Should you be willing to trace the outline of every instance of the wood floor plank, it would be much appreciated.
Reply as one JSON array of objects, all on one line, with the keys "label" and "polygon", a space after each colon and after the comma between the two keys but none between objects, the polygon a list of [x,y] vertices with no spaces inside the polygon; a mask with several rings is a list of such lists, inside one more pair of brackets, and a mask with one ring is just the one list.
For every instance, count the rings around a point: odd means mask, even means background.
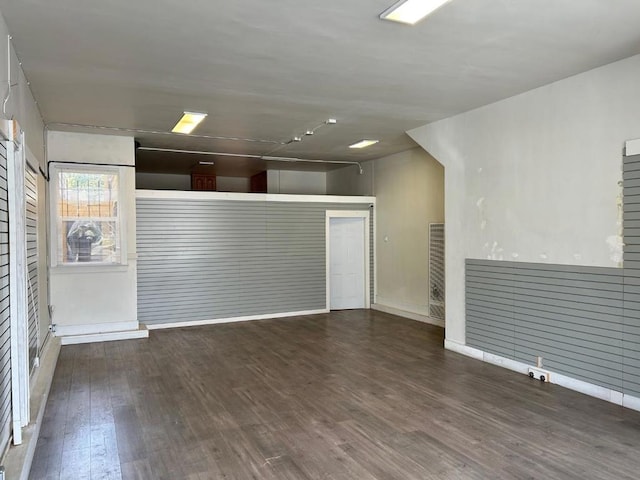
[{"label": "wood floor plank", "polygon": [[156,331],[152,331],[149,339],[65,346],[61,350],[30,476],[32,480],[73,478],[102,480],[213,479],[315,480],[536,479],[637,479],[640,466],[640,413],[626,409],[444,350],[442,329],[375,311],[358,310],[284,319]]}]

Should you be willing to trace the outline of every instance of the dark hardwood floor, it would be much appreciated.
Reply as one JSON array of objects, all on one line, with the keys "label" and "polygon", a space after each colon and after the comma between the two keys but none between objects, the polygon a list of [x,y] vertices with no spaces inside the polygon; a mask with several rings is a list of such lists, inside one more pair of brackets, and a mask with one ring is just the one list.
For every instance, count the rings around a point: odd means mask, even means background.
[{"label": "dark hardwood floor", "polygon": [[377,480],[402,479],[638,479],[640,475],[640,413],[635,412],[444,350],[442,329],[373,311],[345,311],[325,315],[150,332],[150,339],[62,347],[31,473],[31,479],[292,479]]}]

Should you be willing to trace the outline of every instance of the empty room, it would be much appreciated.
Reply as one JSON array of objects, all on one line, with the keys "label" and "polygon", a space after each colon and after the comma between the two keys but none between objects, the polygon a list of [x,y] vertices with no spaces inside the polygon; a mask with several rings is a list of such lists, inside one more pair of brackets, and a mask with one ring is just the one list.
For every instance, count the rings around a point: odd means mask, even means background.
[{"label": "empty room", "polygon": [[81,479],[290,479],[294,480],[553,479],[637,479],[640,467],[640,127],[640,4],[636,1],[414,0],[174,2],[161,1],[0,0],[0,480]]}]

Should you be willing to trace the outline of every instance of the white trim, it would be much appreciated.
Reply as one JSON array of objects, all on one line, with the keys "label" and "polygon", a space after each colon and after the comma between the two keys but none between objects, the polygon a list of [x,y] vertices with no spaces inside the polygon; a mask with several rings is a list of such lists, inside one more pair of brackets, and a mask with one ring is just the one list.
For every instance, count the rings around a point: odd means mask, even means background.
[{"label": "white trim", "polygon": [[630,409],[640,411],[640,398],[631,396],[629,395],[623,395],[622,406],[623,406]]},{"label": "white trim", "polygon": [[[11,333],[10,337],[12,393],[12,420],[13,444],[19,446],[22,442],[22,428],[30,422],[28,338],[27,269],[26,242],[26,211],[24,182],[25,165],[24,156],[24,149],[16,148],[15,142],[10,141],[6,143],[7,151],[7,170],[9,225],[9,242],[11,246],[10,265],[10,299]],[[21,134],[20,144],[24,146],[24,134]]]},{"label": "white trim", "polygon": [[[618,391],[579,380],[551,371],[550,383],[556,384],[563,387],[618,405],[635,410],[640,411],[640,398],[629,395]],[[509,359],[445,339],[444,348],[470,357],[524,374],[528,374],[529,367],[535,367],[521,362]]]},{"label": "white trim", "polygon": [[8,119],[0,119],[0,140],[5,141],[11,141],[13,134],[13,121]]},{"label": "white trim", "polygon": [[370,225],[370,210],[327,210],[325,213],[325,240],[326,250],[325,257],[326,268],[325,272],[326,276],[326,310],[330,312],[330,220],[333,218],[364,218],[364,240],[365,244],[364,253],[364,265],[365,273],[364,284],[365,309],[371,308],[371,290],[370,267],[371,250],[370,247],[371,242]]},{"label": "white trim", "polygon": [[552,373],[550,379],[551,383],[557,384],[566,388],[616,404],[621,405],[625,394],[605,387],[603,387],[579,380],[557,373]]},{"label": "white trim", "polygon": [[79,335],[73,335],[61,337],[61,345],[69,345],[100,342],[148,338],[149,336],[149,332],[145,326],[141,325],[137,330],[121,331]]},{"label": "white trim", "polygon": [[[511,370],[515,372],[528,375],[529,367],[532,366],[510,359],[493,354],[485,352],[483,352],[483,361],[501,367]],[[551,379],[555,380],[553,378],[555,374],[551,375]]]},{"label": "white trim", "polygon": [[222,200],[245,201],[288,202],[319,203],[375,204],[375,197],[363,196],[343,196],[319,195],[266,194],[205,191],[182,191],[160,190],[136,190],[136,199],[175,199],[198,200]]},{"label": "white trim", "polygon": [[114,332],[138,330],[140,324],[136,321],[130,321],[128,322],[119,322],[95,324],[65,325],[56,324],[54,335],[58,337],[61,337],[73,335],[83,335],[98,334]]},{"label": "white trim", "polygon": [[[59,264],[50,267],[50,274],[53,276],[57,275],[78,274],[93,274],[97,273],[104,274],[129,272],[129,266],[121,264],[103,264],[99,263],[83,262],[84,263],[63,264]],[[129,257],[129,262],[132,262],[131,257]]]},{"label": "white trim", "polygon": [[146,324],[146,329],[151,330],[186,327],[211,325],[260,320],[264,320],[300,316],[304,316],[328,313],[328,310],[322,309],[316,310],[278,313],[255,315],[250,316],[232,317],[215,319],[179,322],[168,323]]},{"label": "white trim", "polygon": [[378,257],[377,250],[378,238],[377,227],[378,217],[378,213],[374,205],[373,218],[373,276],[374,274],[373,283],[373,300],[375,305],[378,301]]},{"label": "white trim", "polygon": [[426,315],[421,314],[397,308],[387,305],[380,303],[375,303],[370,307],[375,310],[399,316],[424,323],[425,323],[444,328],[444,321],[437,319],[432,318]]},{"label": "white trim", "polygon": [[483,352],[480,350],[446,339],[444,341],[444,348],[478,360],[483,360]]},{"label": "white trim", "polygon": [[640,155],[640,139],[634,139],[636,140],[632,140],[626,141],[625,146],[625,155],[628,156],[636,155]]},{"label": "white trim", "polygon": [[[115,267],[128,267],[128,252],[127,209],[123,207],[126,203],[124,185],[127,167],[116,165],[98,165],[86,163],[74,163],[56,162],[50,165],[49,172],[50,179],[49,184],[49,233],[51,241],[49,243],[49,264],[50,270],[60,267],[75,273],[89,269],[100,269],[101,272]],[[59,189],[58,174],[64,171],[79,172],[90,172],[98,174],[113,173],[118,175],[118,223],[119,233],[117,241],[120,247],[120,262],[96,262],[60,263],[58,255],[60,246],[58,214],[58,203]]]}]

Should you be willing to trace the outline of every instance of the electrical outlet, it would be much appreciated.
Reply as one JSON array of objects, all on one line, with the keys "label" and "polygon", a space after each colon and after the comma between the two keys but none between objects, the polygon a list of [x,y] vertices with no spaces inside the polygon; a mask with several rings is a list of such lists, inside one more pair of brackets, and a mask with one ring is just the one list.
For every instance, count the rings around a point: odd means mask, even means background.
[{"label": "electrical outlet", "polygon": [[547,371],[539,368],[533,367],[529,367],[528,371],[529,377],[546,382],[550,382],[550,372]]}]

